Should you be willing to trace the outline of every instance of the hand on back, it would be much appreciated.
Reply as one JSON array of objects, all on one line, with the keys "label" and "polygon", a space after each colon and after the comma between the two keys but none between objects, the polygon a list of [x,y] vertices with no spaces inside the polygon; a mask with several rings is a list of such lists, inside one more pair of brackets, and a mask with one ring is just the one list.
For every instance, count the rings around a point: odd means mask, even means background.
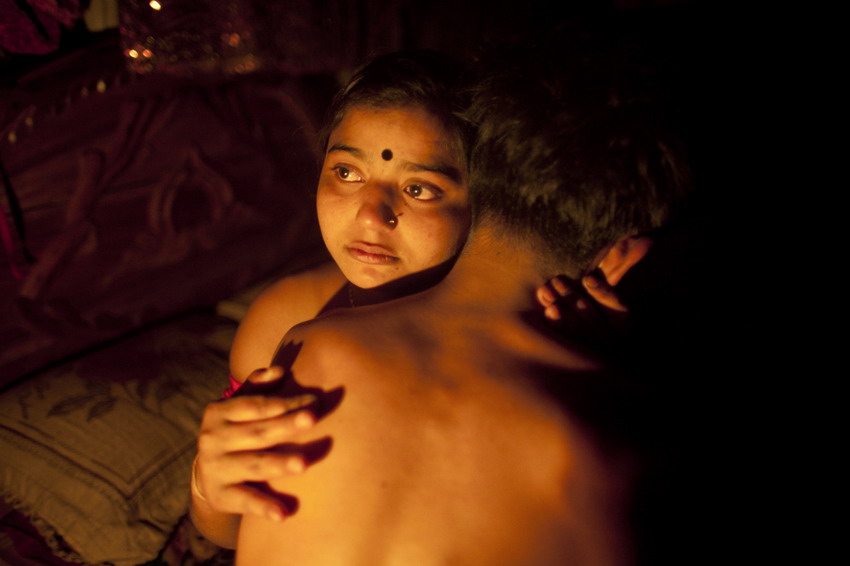
[{"label": "hand on back", "polygon": [[[282,520],[286,512],[285,506],[267,490],[259,486],[269,481],[299,474],[308,466],[300,454],[280,454],[273,450],[276,445],[297,440],[299,434],[311,429],[315,422],[315,417],[306,407],[315,401],[313,394],[289,398],[254,396],[239,396],[209,404],[204,413],[198,440],[198,453],[193,470],[192,485],[195,497],[204,501],[214,510],[221,513],[261,515],[273,520]],[[254,371],[246,381],[257,383],[267,383],[281,378],[283,372],[278,366]]]}]

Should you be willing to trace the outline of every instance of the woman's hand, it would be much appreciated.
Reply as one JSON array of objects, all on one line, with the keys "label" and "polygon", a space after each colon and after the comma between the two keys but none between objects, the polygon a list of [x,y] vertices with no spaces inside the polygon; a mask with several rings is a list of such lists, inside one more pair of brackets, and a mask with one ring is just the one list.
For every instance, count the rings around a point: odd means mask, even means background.
[{"label": "woman's hand", "polygon": [[621,303],[612,286],[603,277],[588,275],[581,279],[582,288],[578,286],[578,282],[563,276],[555,276],[537,290],[537,298],[544,310],[545,317],[562,330],[574,337],[591,339],[596,341],[609,342],[623,332],[627,324],[627,307]]},{"label": "woman's hand", "polygon": [[[308,394],[290,398],[255,396],[236,397],[212,403],[205,409],[198,440],[198,452],[192,472],[193,516],[198,527],[212,540],[223,546],[234,544],[238,520],[218,521],[216,515],[254,514],[279,521],[285,517],[286,509],[272,494],[252,486],[248,482],[264,482],[302,473],[307,465],[302,455],[277,453],[271,449],[280,444],[293,441],[299,433],[309,430],[315,423],[314,414],[303,408],[315,401],[315,396]],[[254,371],[247,380],[255,383],[266,383],[280,378],[283,373],[280,367]],[[215,523],[228,524],[220,529]]]}]

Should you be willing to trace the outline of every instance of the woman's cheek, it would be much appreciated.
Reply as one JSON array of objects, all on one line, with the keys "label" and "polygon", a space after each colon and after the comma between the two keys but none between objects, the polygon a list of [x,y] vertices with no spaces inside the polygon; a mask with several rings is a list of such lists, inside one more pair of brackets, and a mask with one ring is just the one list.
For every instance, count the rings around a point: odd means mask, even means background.
[{"label": "woman's cheek", "polygon": [[340,214],[335,199],[327,194],[320,191],[317,197],[317,214],[321,232],[326,244],[330,249],[335,233],[339,230],[341,222]]},{"label": "woman's cheek", "polygon": [[422,244],[429,249],[429,255],[433,264],[440,263],[453,257],[465,242],[468,231],[468,215],[464,214],[462,210],[451,210],[417,229],[422,238]]},{"label": "woman's cheek", "polygon": [[450,256],[453,255],[462,248],[466,241],[469,232],[470,222],[470,209],[466,206],[452,206],[446,210],[448,218],[447,223],[448,228],[446,238],[450,243],[451,251]]},{"label": "woman's cheek", "polygon": [[317,196],[317,213],[321,223],[323,218],[328,219],[335,219],[341,216],[344,203],[344,198],[331,188],[325,187],[320,187]]}]

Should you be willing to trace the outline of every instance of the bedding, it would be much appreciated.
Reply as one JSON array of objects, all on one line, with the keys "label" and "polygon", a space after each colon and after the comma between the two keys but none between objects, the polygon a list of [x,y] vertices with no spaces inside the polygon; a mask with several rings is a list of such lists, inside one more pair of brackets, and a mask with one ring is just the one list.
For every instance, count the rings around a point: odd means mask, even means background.
[{"label": "bedding", "polygon": [[220,396],[227,374],[227,353],[236,323],[201,312],[146,331],[56,367],[5,392],[0,399],[0,449],[3,465],[0,475],[0,496],[30,518],[56,554],[73,560],[129,566],[155,559],[189,504],[189,472],[195,452],[197,428],[204,406]]},{"label": "bedding", "polygon": [[293,271],[327,260],[324,253],[317,253],[308,263],[292,265],[218,303],[215,307],[186,313],[100,347],[40,373],[0,394],[0,566],[99,564],[165,566],[222,566],[232,564],[233,553],[206,541],[188,519],[189,481],[203,407],[220,397],[228,383],[228,351],[238,323],[255,297],[270,283]]}]

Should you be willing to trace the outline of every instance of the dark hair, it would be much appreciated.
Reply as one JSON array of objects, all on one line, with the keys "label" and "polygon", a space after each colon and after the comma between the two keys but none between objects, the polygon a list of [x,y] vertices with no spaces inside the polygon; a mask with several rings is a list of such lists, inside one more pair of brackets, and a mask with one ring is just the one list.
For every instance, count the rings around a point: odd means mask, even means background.
[{"label": "dark hair", "polygon": [[532,241],[547,267],[578,275],[605,246],[624,236],[660,227],[691,180],[676,137],[669,134],[663,113],[665,101],[652,91],[656,83],[649,68],[629,61],[633,53],[621,49],[572,46],[568,49],[548,47],[535,50],[500,49],[483,68],[467,117],[479,128],[470,163],[470,198],[475,222],[486,216],[510,229],[516,237]]},{"label": "dark hair", "polygon": [[464,156],[468,155],[468,150],[472,136],[470,126],[459,116],[466,107],[465,69],[459,62],[442,53],[428,50],[413,50],[381,55],[358,70],[344,88],[335,96],[320,136],[323,154],[330,134],[340,123],[349,109],[356,106],[379,109],[419,107],[440,120],[448,132],[456,137]]}]

